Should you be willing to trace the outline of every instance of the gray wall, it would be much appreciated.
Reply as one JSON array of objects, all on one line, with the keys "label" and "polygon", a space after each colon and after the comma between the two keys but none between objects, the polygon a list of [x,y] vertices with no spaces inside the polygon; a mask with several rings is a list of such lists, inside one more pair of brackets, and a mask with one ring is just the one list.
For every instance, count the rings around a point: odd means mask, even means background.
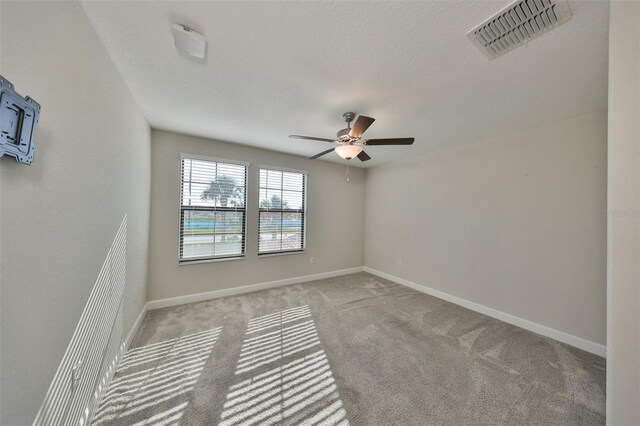
[{"label": "gray wall", "polygon": [[606,111],[600,111],[515,133],[499,136],[458,147],[432,152],[368,170],[366,188],[365,264],[369,267],[601,344],[605,343],[606,325],[605,310],[606,216]]},{"label": "gray wall", "polygon": [[78,2],[1,2],[1,41],[2,75],[12,81],[21,94],[29,94],[43,106],[36,138],[35,163],[30,166],[20,165],[6,157],[1,159],[0,217],[1,253],[1,390],[2,402],[0,423],[4,425],[31,424],[73,333],[98,274],[124,215],[128,214],[127,269],[123,329],[129,330],[145,302],[150,176],[150,129]]},{"label": "gray wall", "polygon": [[610,5],[609,70],[608,198],[608,276],[607,391],[607,422],[611,425],[640,425],[640,210],[640,170],[639,166],[640,134],[640,2],[611,1]]},{"label": "gray wall", "polygon": [[[148,299],[152,300],[192,294],[355,267],[363,266],[364,220],[364,170],[351,168],[351,180],[346,182],[344,166],[249,147],[154,130],[152,134],[152,172]],[[183,265],[178,264],[178,249],[180,153],[204,155],[220,158],[250,162],[248,177],[248,218],[246,259]],[[308,170],[307,248],[305,253],[257,258],[257,202],[258,169],[261,164]],[[310,264],[310,256],[315,258],[315,264]]]}]

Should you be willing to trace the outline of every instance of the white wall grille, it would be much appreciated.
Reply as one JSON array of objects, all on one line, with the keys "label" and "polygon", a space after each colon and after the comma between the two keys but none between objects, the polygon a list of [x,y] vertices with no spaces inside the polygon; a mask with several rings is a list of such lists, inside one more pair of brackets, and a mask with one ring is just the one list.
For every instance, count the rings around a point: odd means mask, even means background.
[{"label": "white wall grille", "polygon": [[125,215],[102,267],[74,333],[34,422],[34,425],[85,425],[90,420],[103,393],[107,388],[124,348],[123,338],[122,303],[126,279],[126,258],[127,216]]},{"label": "white wall grille", "polygon": [[467,37],[490,59],[497,57],[558,25],[571,19],[572,15],[567,0],[518,0],[510,5],[467,33]]}]

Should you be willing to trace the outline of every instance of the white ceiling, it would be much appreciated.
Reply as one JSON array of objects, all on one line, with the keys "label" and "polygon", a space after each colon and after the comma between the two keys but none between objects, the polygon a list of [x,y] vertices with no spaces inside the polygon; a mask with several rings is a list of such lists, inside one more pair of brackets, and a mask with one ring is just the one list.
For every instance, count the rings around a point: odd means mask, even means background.
[{"label": "white ceiling", "polygon": [[[188,2],[104,1],[83,3],[85,10],[152,127],[307,156],[329,148],[326,143],[288,139],[290,133],[332,138],[343,125],[341,114],[347,110],[377,118],[366,134],[367,138],[415,136],[417,142],[411,147],[371,147],[366,150],[373,158],[365,166],[528,127],[605,108],[607,100],[608,3],[604,1],[570,1],[574,19],[491,62],[465,37],[466,32],[511,2],[497,1],[361,2]],[[208,38],[207,59],[205,63],[182,56],[174,49],[171,27],[172,22],[187,24]],[[335,153],[324,157],[331,161],[343,161]]]}]

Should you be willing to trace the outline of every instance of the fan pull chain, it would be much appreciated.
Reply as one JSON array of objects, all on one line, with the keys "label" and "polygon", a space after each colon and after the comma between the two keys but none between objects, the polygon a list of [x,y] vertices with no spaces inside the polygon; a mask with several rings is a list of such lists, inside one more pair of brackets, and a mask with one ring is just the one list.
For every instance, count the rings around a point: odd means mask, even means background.
[{"label": "fan pull chain", "polygon": [[347,160],[346,169],[346,180],[349,181],[350,181],[349,170],[349,163]]}]

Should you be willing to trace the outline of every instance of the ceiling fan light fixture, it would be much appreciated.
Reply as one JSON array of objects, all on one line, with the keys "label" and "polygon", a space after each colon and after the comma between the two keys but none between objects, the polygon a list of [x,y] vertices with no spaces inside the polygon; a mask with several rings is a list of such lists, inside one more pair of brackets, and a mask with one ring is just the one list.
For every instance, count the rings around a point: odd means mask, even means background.
[{"label": "ceiling fan light fixture", "polygon": [[335,148],[335,152],[342,158],[348,160],[356,157],[364,149],[360,146],[356,145],[342,145]]}]

